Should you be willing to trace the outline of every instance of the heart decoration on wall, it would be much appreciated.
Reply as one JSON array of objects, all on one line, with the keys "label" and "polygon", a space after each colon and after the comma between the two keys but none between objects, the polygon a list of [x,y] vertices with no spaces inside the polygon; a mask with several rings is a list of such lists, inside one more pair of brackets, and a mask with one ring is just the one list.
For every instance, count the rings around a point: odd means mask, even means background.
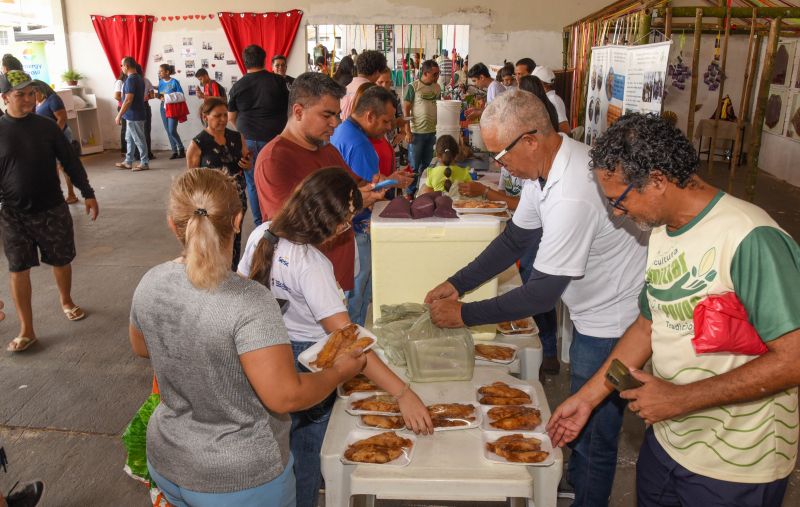
[{"label": "heart decoration on wall", "polygon": [[204,20],[208,17],[205,15],[200,15],[200,18]]},{"label": "heart decoration on wall", "polygon": [[188,18],[189,17],[185,15],[181,17],[184,19],[182,20],[187,20]]},{"label": "heart decoration on wall", "polygon": [[169,21],[173,21],[174,19],[174,17],[172,16],[168,16]]},{"label": "heart decoration on wall", "polygon": [[189,20],[190,19],[194,19],[194,15],[188,15]]},{"label": "heart decoration on wall", "polygon": [[161,20],[164,21],[166,20],[166,16],[161,16]]},{"label": "heart decoration on wall", "polygon": [[215,68],[215,64],[211,64],[211,67],[214,68]]}]

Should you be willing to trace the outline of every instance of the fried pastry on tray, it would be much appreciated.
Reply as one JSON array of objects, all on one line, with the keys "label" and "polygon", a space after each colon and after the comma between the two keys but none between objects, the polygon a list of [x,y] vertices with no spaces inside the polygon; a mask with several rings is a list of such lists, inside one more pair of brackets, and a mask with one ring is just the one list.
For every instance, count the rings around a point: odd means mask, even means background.
[{"label": "fried pastry on tray", "polygon": [[350,350],[357,348],[365,348],[373,343],[373,339],[368,337],[358,338],[358,325],[351,324],[333,333],[325,344],[315,360],[310,363],[313,366],[322,369],[330,368],[334,363],[338,356]]},{"label": "fried pastry on tray", "polygon": [[377,412],[400,413],[399,406],[395,398],[389,395],[374,395],[363,399],[352,402],[352,408],[355,410],[361,410]]},{"label": "fried pastry on tray", "polygon": [[522,398],[513,398],[499,397],[485,396],[480,398],[479,403],[486,405],[523,405],[531,403],[530,397],[526,395],[526,397]]},{"label": "fried pastry on tray", "polygon": [[455,427],[468,426],[469,422],[464,419],[451,419],[436,417],[432,417],[433,428],[442,428]]},{"label": "fried pastry on tray", "polygon": [[506,430],[532,430],[541,424],[541,417],[537,410],[535,413],[529,413],[503,418],[490,422],[490,426],[497,429]]},{"label": "fried pastry on tray", "polygon": [[441,418],[475,420],[475,407],[470,404],[464,404],[452,403],[450,404],[436,404],[427,406],[429,412],[432,417]]},{"label": "fried pastry on tray", "polygon": [[507,347],[497,345],[479,344],[474,345],[475,351],[475,355],[485,359],[494,360],[507,361],[512,359],[514,355],[514,349]]},{"label": "fried pastry on tray", "polygon": [[354,392],[361,392],[378,391],[381,389],[364,375],[360,374],[355,377],[347,381],[342,384],[342,389],[345,395],[348,396]]},{"label": "fried pastry on tray", "polygon": [[399,416],[367,415],[361,415],[361,420],[364,425],[382,429],[401,429],[405,427],[405,424],[403,418]]},{"label": "fried pastry on tray", "polygon": [[529,397],[529,395],[520,389],[514,388],[503,382],[496,382],[492,384],[483,386],[478,389],[479,393],[486,396],[512,398],[520,398]]},{"label": "fried pastry on tray", "polygon": [[510,417],[514,417],[534,413],[540,415],[540,411],[537,409],[532,407],[518,406],[497,406],[488,410],[487,415],[490,419],[494,421]]},{"label": "fried pastry on tray", "polygon": [[399,457],[403,454],[403,448],[399,447],[389,447],[377,445],[363,445],[361,446],[352,446],[347,449],[344,454],[345,458],[351,461],[357,462],[379,464],[385,464]]},{"label": "fried pastry on tray", "polygon": [[396,433],[392,431],[388,431],[368,438],[355,443],[353,446],[366,445],[376,445],[390,447],[400,447],[409,448],[414,444],[411,440],[400,436]]},{"label": "fried pastry on tray", "polygon": [[526,463],[536,463],[544,461],[550,454],[541,450],[541,440],[531,437],[527,438],[520,434],[512,434],[500,438],[492,442],[487,442],[486,446],[489,451],[511,462]]}]

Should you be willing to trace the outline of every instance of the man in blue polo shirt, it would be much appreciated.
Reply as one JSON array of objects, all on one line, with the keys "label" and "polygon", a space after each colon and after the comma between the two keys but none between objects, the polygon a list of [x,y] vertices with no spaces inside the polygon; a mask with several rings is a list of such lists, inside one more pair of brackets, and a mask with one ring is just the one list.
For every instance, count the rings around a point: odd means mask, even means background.
[{"label": "man in blue polo shirt", "polygon": [[[381,87],[373,86],[366,90],[358,99],[350,117],[337,127],[331,139],[331,144],[335,146],[354,173],[366,181],[373,181],[379,173],[379,157],[369,139],[384,136],[392,129],[395,115],[394,97],[391,92]],[[354,288],[348,296],[348,311],[352,322],[364,325],[367,308],[371,300],[371,247],[369,233],[370,209],[365,209],[354,217],[353,224],[356,240],[359,266],[356,272]],[[408,186],[411,178],[396,172],[391,177],[398,180],[400,186]]]},{"label": "man in blue polo shirt", "polygon": [[[143,77],[137,73],[137,65],[133,57],[124,57],[121,63],[122,70],[127,76],[122,92],[123,101],[116,119],[116,124],[120,125],[123,118],[127,121],[126,137],[127,149],[125,161],[115,164],[118,168],[140,171],[149,169],[148,149],[145,137],[146,104],[144,96],[144,84]],[[136,147],[141,155],[140,164],[132,165]]]}]

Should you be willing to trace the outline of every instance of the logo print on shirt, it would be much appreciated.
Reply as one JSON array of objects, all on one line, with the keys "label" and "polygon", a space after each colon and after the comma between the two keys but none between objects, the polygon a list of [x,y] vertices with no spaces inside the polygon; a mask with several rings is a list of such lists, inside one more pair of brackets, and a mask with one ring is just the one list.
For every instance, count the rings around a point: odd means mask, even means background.
[{"label": "logo print on shirt", "polygon": [[676,321],[692,321],[694,309],[697,304],[704,297],[698,294],[706,289],[712,281],[716,279],[718,273],[713,268],[716,257],[715,248],[710,248],[702,257],[698,265],[689,269],[683,252],[667,262],[655,263],[664,265],[664,267],[652,268],[647,270],[646,279],[648,295],[653,299],[653,308],[663,311],[669,319]]},{"label": "logo print on shirt", "polygon": [[279,256],[278,258],[278,262],[283,265],[287,267],[289,266],[289,261],[282,256]]}]

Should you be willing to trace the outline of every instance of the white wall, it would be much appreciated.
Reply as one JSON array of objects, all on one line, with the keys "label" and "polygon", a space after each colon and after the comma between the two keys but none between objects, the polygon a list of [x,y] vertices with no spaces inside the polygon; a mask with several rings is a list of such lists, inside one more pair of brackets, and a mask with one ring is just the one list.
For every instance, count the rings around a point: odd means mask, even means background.
[{"label": "white wall", "polygon": [[[440,0],[433,2],[426,0],[330,0],[326,2],[303,0],[290,5],[274,0],[233,0],[222,4],[214,0],[196,0],[192,2],[166,4],[158,0],[126,0],[110,3],[105,0],[67,0],[65,4],[69,48],[74,68],[88,77],[83,84],[97,94],[106,148],[118,147],[118,131],[113,122],[116,106],[112,96],[112,75],[91,24],[90,15],[143,14],[162,16],[217,12],[222,7],[230,11],[281,11],[296,8],[304,10],[304,18],[289,56],[289,75],[303,73],[305,58],[305,24],[463,24],[470,25],[469,45],[471,62],[495,63],[530,56],[539,63],[560,68],[562,61],[562,46],[561,31],[563,26],[605,5],[608,0],[563,0],[557,10],[550,2],[519,0],[496,0],[489,6],[475,0]],[[152,57],[167,40],[179,41],[183,36],[215,41],[215,48],[224,44],[224,35],[217,19],[164,22],[160,20],[155,24],[147,73],[151,80],[156,76]],[[189,121],[179,127],[180,134],[187,141],[201,130],[197,114],[192,114]],[[169,146],[162,127],[154,114],[153,139],[156,150]],[[493,34],[507,34],[507,40],[491,40]],[[194,97],[189,102],[190,110],[194,113],[198,104]],[[179,73],[178,78],[185,87],[190,83]],[[226,87],[230,84],[230,77],[225,75]]]}]

